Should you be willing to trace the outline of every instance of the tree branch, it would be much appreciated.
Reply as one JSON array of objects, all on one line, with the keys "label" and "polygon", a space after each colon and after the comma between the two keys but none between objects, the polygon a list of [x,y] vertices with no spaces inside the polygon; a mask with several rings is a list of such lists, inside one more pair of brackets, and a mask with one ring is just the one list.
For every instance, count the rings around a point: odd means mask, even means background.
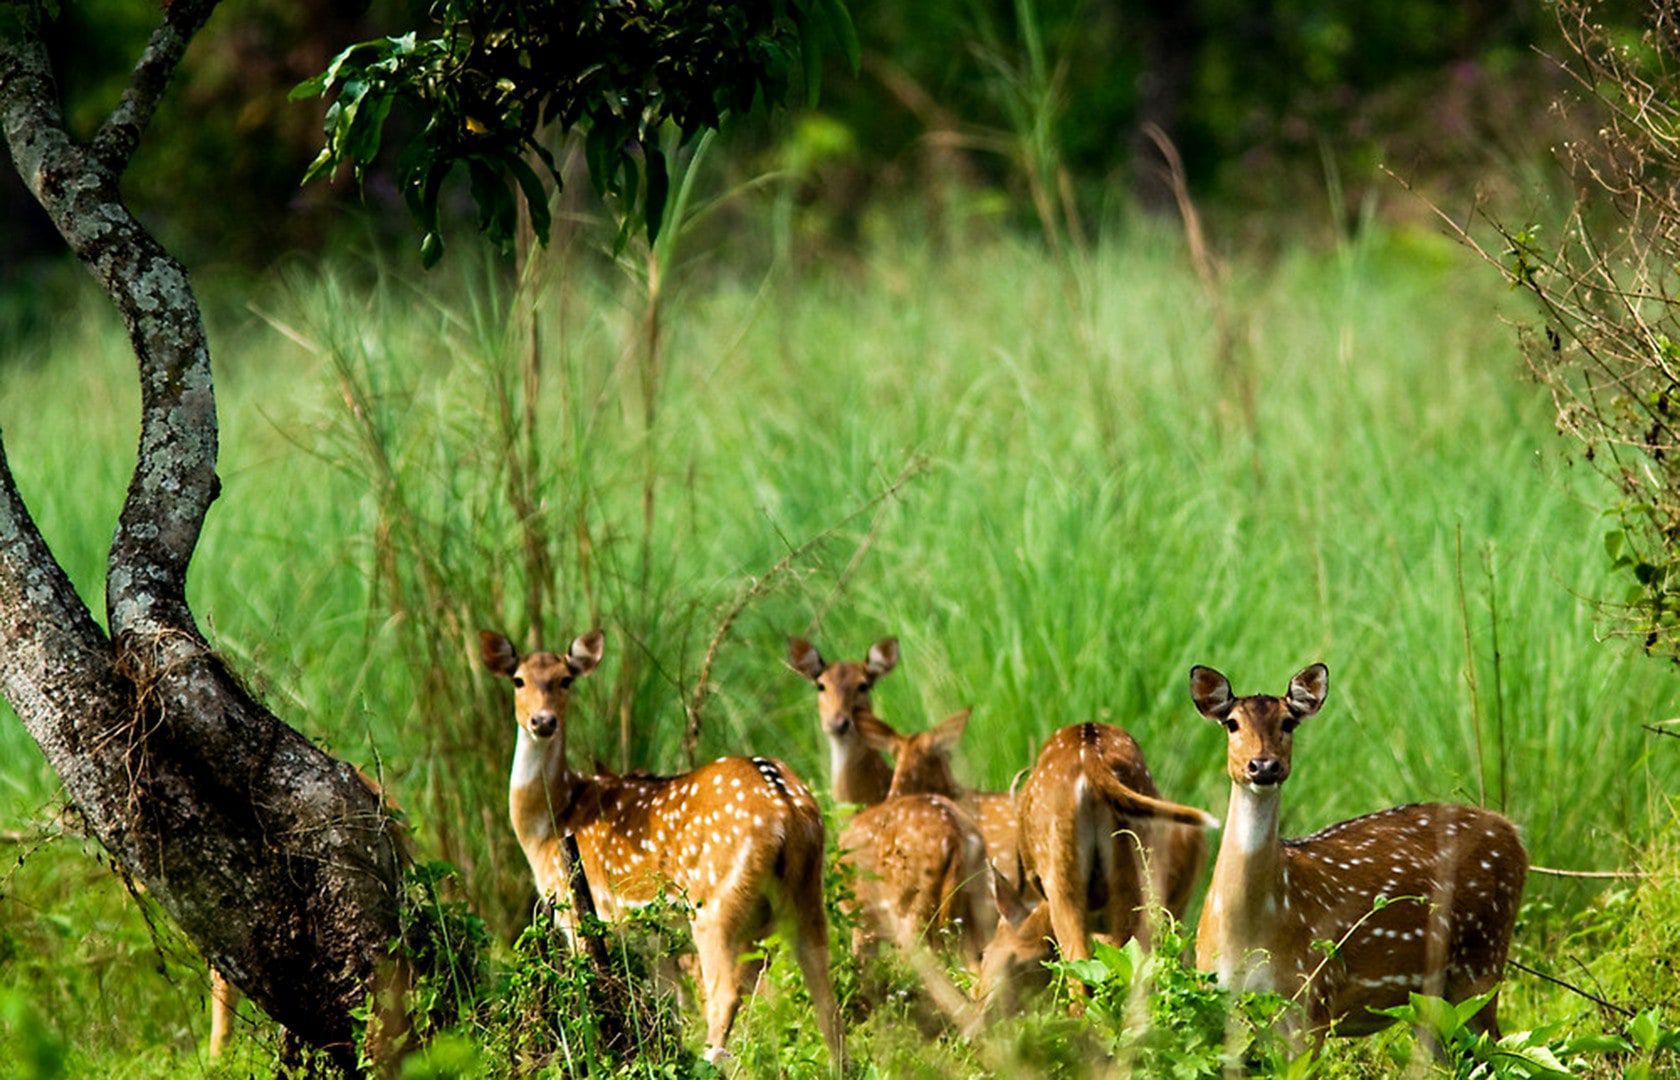
[{"label": "tree branch", "polygon": [[124,171],[190,41],[218,4],[220,0],[176,0],[165,6],[165,20],[153,33],[117,105],[102,124],[91,143],[93,154],[107,170],[119,175]]},{"label": "tree branch", "polygon": [[5,647],[0,649],[0,687],[67,787],[73,791],[114,779],[108,757],[86,751],[86,745],[108,738],[125,714],[118,705],[127,695],[112,692],[116,684],[109,644],[39,532],[17,490],[4,449],[0,441],[0,611]]},{"label": "tree branch", "polygon": [[[133,216],[121,199],[117,173],[66,133],[47,53],[37,33],[25,32],[0,39],[0,127],[21,176],[73,251],[97,279],[124,318],[139,366],[143,410],[138,458],[107,568],[107,613],[111,632],[120,641],[130,633],[151,637],[170,631],[184,632],[203,646],[185,601],[185,574],[209,505],[220,489],[215,471],[217,432],[209,353],[200,313],[186,271]],[[211,0],[178,0],[178,5],[208,14]],[[137,69],[136,79],[154,67],[144,58]],[[135,92],[135,108],[143,109],[147,94]]]},{"label": "tree branch", "polygon": [[76,593],[33,524],[0,455],[0,689],[4,690],[101,841],[151,891],[212,962],[276,1019],[353,1071],[353,1012],[388,964],[387,950],[398,929],[401,851],[379,799],[347,764],[329,757],[257,702],[208,648],[186,602],[185,577],[207,510],[217,494],[217,426],[209,351],[201,315],[186,271],[127,210],[117,181],[192,33],[202,25],[217,0],[173,0],[95,148],[79,144],[65,131],[53,75],[38,29],[39,4],[0,0],[0,132],[22,179],[123,317],[138,364],[142,412],[137,460],[107,564],[107,614],[115,651]]}]

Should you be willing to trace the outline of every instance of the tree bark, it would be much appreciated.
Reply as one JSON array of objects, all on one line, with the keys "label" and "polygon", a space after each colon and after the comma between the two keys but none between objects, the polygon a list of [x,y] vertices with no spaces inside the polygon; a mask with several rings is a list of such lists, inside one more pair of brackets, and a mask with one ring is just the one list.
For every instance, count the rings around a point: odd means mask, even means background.
[{"label": "tree bark", "polygon": [[348,1068],[354,1068],[352,1009],[364,1001],[398,932],[401,845],[380,800],[352,767],[328,756],[258,703],[216,657],[196,626],[185,595],[186,573],[205,515],[219,492],[215,400],[205,328],[186,270],[128,213],[119,179],[191,37],[214,9],[217,0],[173,0],[120,101],[89,145],[75,142],[65,130],[34,6],[0,1],[0,127],[19,175],[123,317],[137,358],[142,395],[140,451],[107,564],[108,638],[76,593],[36,528],[0,454],[0,686],[100,841],[155,897],[214,965],[277,1021]]}]

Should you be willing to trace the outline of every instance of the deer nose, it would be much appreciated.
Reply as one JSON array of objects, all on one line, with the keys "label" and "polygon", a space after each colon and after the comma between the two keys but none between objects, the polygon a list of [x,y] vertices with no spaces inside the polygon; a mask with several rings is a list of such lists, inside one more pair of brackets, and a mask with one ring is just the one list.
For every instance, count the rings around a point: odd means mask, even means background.
[{"label": "deer nose", "polygon": [[1258,757],[1249,760],[1245,768],[1251,782],[1263,785],[1269,785],[1281,782],[1283,775],[1283,767],[1281,761],[1274,757]]},{"label": "deer nose", "polygon": [[538,738],[551,736],[557,728],[557,715],[551,711],[545,711],[531,715],[529,725],[532,734]]},{"label": "deer nose", "polygon": [[841,714],[829,718],[827,725],[829,732],[836,736],[844,736],[851,730],[853,722],[851,716],[847,714]]}]

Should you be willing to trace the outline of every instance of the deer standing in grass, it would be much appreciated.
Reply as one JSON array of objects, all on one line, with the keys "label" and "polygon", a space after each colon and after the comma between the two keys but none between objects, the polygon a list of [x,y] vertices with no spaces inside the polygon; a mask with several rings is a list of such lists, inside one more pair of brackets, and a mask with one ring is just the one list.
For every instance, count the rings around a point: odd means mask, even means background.
[{"label": "deer standing in grass", "polygon": [[[1405,805],[1335,824],[1308,837],[1279,842],[1278,825],[1281,788],[1290,775],[1293,734],[1298,724],[1319,711],[1328,691],[1328,669],[1316,663],[1293,677],[1284,696],[1233,697],[1228,679],[1209,667],[1192,668],[1189,687],[1197,710],[1227,729],[1227,768],[1232,784],[1227,823],[1198,929],[1197,964],[1232,989],[1272,991],[1303,1000],[1308,1028],[1315,1033],[1368,1034],[1393,1022],[1368,1010],[1403,1004],[1413,990],[1458,1001],[1486,992],[1500,981],[1526,876],[1527,856],[1513,824],[1501,815],[1474,807],[1440,804]],[[1497,1037],[1496,999],[1491,999],[1471,1022]],[[1313,942],[1337,943],[1329,958]]]},{"label": "deer standing in grass", "polygon": [[[838,802],[872,805],[885,799],[894,782],[894,768],[888,765],[881,751],[896,749],[893,744],[878,737],[872,742],[868,732],[896,734],[873,713],[870,693],[875,683],[898,665],[899,649],[896,638],[888,637],[874,644],[863,662],[826,662],[815,647],[800,637],[788,639],[788,664],[817,688],[819,713],[830,746],[833,793]],[[946,765],[940,787],[908,778],[900,793],[930,793],[948,796],[973,818],[984,838],[990,863],[1012,888],[1020,888],[1021,878],[1014,801],[1008,793],[971,792],[958,786],[948,768],[948,754],[954,739],[941,747]],[[960,738],[962,727],[956,726],[955,737]]]},{"label": "deer standing in grass", "polygon": [[600,916],[608,921],[665,893],[691,904],[690,926],[698,957],[706,1024],[707,1060],[722,1058],[749,966],[740,959],[778,920],[786,929],[837,1071],[844,1062],[843,1034],[830,979],[823,894],[824,826],[812,794],[785,764],[768,758],[725,757],[677,776],[588,774],[571,771],[565,757],[566,717],[572,683],[598,667],[605,639],[598,629],[577,638],[565,653],[537,652],[521,657],[505,636],[482,632],[481,657],[488,670],[512,680],[517,730],[509,793],[510,817],[543,898],[565,897],[568,885],[562,842],[567,833],[575,836],[591,898]]},{"label": "deer standing in grass", "polygon": [[870,745],[907,747],[898,756],[887,798],[859,812],[843,829],[839,840],[844,859],[860,871],[854,888],[870,933],[858,937],[853,944],[860,953],[871,937],[889,939],[906,951],[916,948],[929,932],[951,928],[959,932],[959,952],[968,967],[978,970],[981,953],[996,929],[999,903],[984,838],[968,813],[945,794],[919,788],[925,770],[939,771],[922,746],[934,746],[952,730],[959,734],[969,715],[966,710],[946,720],[932,732],[902,738],[873,716],[860,718]]},{"label": "deer standing in grass", "polygon": [[[1017,795],[1024,876],[1046,899],[1023,920],[1003,923],[986,951],[978,990],[981,997],[1009,1005],[1018,984],[1050,955],[1050,939],[1065,960],[1089,957],[1089,935],[1095,933],[1117,945],[1134,936],[1147,941],[1146,903],[1167,899],[1181,916],[1202,861],[1202,829],[1217,827],[1217,821],[1199,809],[1162,800],[1136,742],[1125,730],[1106,724],[1084,723],[1061,729],[1048,739]],[[1140,874],[1139,838],[1152,855],[1151,879]]]}]

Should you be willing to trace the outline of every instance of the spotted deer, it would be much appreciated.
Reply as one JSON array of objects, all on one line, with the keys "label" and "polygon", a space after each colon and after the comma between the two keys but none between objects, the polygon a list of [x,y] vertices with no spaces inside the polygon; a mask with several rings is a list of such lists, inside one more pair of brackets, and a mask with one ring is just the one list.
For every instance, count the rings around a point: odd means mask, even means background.
[{"label": "spotted deer", "polygon": [[[1008,1006],[1017,988],[1055,950],[1066,960],[1089,957],[1089,937],[1096,934],[1117,945],[1134,936],[1147,941],[1146,904],[1165,896],[1181,915],[1202,861],[1202,831],[1219,823],[1203,810],[1162,800],[1135,739],[1120,727],[1085,722],[1061,729],[1048,739],[1017,794],[1022,862],[1027,881],[1038,888],[1045,900],[1024,919],[1004,922],[985,952],[978,989],[981,999]],[[1146,882],[1139,873],[1139,838],[1152,853],[1152,878]]]},{"label": "spotted deer", "polygon": [[[873,713],[870,693],[875,683],[897,666],[900,654],[896,638],[888,637],[872,645],[864,661],[827,663],[815,647],[801,637],[788,639],[788,664],[817,688],[819,715],[830,746],[833,793],[838,802],[870,805],[884,800],[894,783],[895,768],[887,764],[882,752],[897,752],[896,733]],[[924,752],[899,792],[947,795],[973,817],[985,839],[989,861],[1011,888],[1020,889],[1021,879],[1014,800],[1006,793],[971,792],[957,785],[949,767],[950,750],[960,738],[966,722],[966,713],[962,721],[948,720],[945,725],[915,737],[924,740],[910,749]]]},{"label": "spotted deer", "polygon": [[874,716],[857,717],[864,739],[877,749],[898,749],[886,800],[859,811],[840,834],[840,847],[858,871],[857,896],[874,937],[884,937],[905,948],[931,931],[959,930],[959,951],[968,967],[979,968],[979,955],[998,925],[998,889],[1009,886],[996,880],[986,857],[986,842],[972,816],[950,797],[955,788],[948,762],[937,748],[960,737],[969,715],[966,709],[919,736],[901,736]]},{"label": "spotted deer", "polygon": [[[1486,992],[1500,981],[1529,863],[1513,823],[1502,816],[1479,808],[1442,804],[1405,805],[1339,823],[1301,839],[1278,840],[1281,787],[1291,774],[1292,742],[1298,724],[1320,711],[1328,690],[1328,668],[1319,662],[1295,675],[1283,696],[1233,696],[1227,677],[1208,667],[1193,667],[1189,687],[1197,710],[1227,730],[1227,770],[1232,783],[1227,822],[1198,929],[1197,963],[1231,989],[1267,990],[1303,1000],[1307,1029],[1317,1034],[1367,1034],[1393,1022],[1368,1010],[1404,1004],[1413,990],[1458,1001]],[[1496,999],[1491,999],[1472,1022],[1497,1037]],[[1328,959],[1315,942],[1337,943]]]},{"label": "spotted deer", "polygon": [[564,897],[568,884],[561,843],[568,834],[575,837],[591,899],[599,915],[609,922],[663,894],[686,900],[699,964],[708,1060],[720,1059],[739,1003],[746,966],[740,959],[778,921],[785,927],[837,1070],[845,1060],[841,1023],[830,980],[823,895],[824,825],[810,791],[786,765],[770,758],[725,757],[676,776],[585,774],[569,769],[565,749],[567,710],[574,681],[591,673],[601,661],[605,637],[599,629],[576,638],[565,653],[536,652],[521,657],[504,635],[482,632],[480,653],[487,669],[512,681],[517,729],[509,792],[509,816],[543,898]]},{"label": "spotted deer", "polygon": [[857,870],[853,887],[863,926],[854,937],[854,949],[863,954],[875,940],[887,939],[906,952],[917,950],[944,930],[956,933],[958,954],[969,968],[977,970],[982,950],[996,929],[998,910],[984,840],[970,817],[944,795],[896,795],[861,811],[846,824],[838,840],[843,859]]}]

